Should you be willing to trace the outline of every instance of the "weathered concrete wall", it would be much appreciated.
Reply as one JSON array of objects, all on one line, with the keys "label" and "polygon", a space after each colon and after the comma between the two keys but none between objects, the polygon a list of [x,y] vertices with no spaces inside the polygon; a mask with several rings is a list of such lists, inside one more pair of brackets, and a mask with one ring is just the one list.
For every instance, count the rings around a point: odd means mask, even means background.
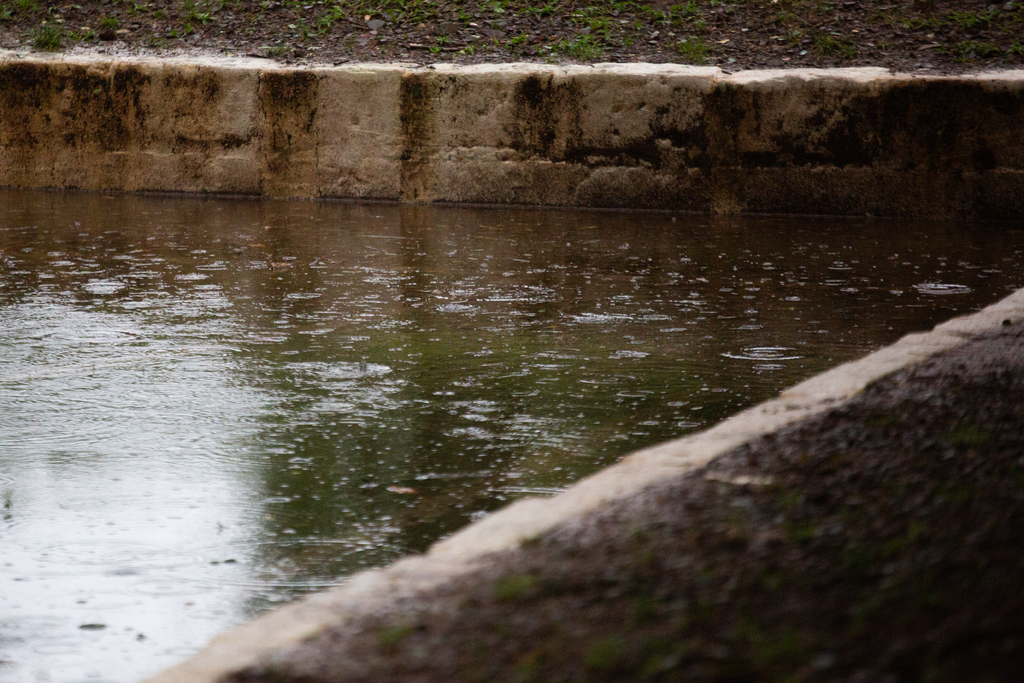
[{"label": "weathered concrete wall", "polygon": [[0,53],[0,184],[6,186],[232,193],[277,196],[675,209],[722,212],[768,212],[1017,219],[1024,217],[1024,70],[950,78],[894,75],[879,69],[724,72],[718,69],[661,65],[411,67],[375,65],[290,69],[262,60],[104,60]]}]

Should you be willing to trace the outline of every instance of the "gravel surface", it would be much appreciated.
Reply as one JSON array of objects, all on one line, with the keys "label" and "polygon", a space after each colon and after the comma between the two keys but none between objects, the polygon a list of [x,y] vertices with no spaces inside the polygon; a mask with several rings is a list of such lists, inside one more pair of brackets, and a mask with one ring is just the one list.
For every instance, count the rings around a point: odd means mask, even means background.
[{"label": "gravel surface", "polygon": [[876,381],[850,403],[738,448],[699,470],[661,484],[528,542],[518,550],[494,555],[488,568],[377,615],[326,632],[293,650],[271,667],[246,671],[234,681],[623,681],[627,680],[905,682],[1020,681],[1024,661],[1024,324],[1006,322],[1000,332]]},{"label": "gravel surface", "polygon": [[533,3],[522,0],[263,0],[82,0],[67,4],[28,0],[2,0],[0,15],[0,48],[153,55],[206,54],[262,56],[290,64],[340,64],[351,62],[478,63],[520,61],[546,63],[645,62],[717,65],[728,70],[759,68],[878,66],[906,72],[952,73],[1024,67],[1024,0],[988,4],[987,0],[687,0],[652,0],[647,4],[630,0],[557,0]]}]

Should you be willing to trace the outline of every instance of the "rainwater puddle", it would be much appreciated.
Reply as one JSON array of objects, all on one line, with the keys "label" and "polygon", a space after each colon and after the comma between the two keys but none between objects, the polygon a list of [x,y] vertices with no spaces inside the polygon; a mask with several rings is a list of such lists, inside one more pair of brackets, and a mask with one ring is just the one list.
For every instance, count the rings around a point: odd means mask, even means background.
[{"label": "rainwater puddle", "polygon": [[957,314],[973,311],[1023,285],[1021,226],[779,218],[743,218],[137,197],[0,191],[0,676],[0,681],[133,681],[182,660],[218,633],[304,592],[335,586],[352,573],[415,551],[522,496],[549,495],[638,448],[706,427],[803,379]]}]

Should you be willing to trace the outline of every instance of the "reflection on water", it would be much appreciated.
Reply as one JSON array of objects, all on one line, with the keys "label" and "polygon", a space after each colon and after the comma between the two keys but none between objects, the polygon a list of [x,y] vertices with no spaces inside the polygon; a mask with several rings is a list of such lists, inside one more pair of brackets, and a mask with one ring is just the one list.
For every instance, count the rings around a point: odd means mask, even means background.
[{"label": "reflection on water", "polygon": [[1004,226],[841,220],[711,218],[662,215],[123,197],[3,191],[0,245],[0,680],[132,680],[180,660],[221,630],[304,591],[335,585],[351,572],[426,548],[432,541],[520,496],[550,494],[634,449],[709,425],[805,377],[953,315],[977,309],[1019,286],[1024,235]]}]

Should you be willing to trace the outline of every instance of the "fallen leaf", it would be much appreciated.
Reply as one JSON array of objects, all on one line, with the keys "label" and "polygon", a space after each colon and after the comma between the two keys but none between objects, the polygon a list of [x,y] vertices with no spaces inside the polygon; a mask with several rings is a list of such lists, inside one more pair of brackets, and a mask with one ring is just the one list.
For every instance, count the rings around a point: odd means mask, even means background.
[{"label": "fallen leaf", "polygon": [[725,44],[731,41],[729,40],[731,39],[726,39],[717,41],[719,44]]},{"label": "fallen leaf", "polygon": [[415,494],[416,490],[412,488],[399,486],[390,486],[386,488],[388,491],[399,494]]}]

